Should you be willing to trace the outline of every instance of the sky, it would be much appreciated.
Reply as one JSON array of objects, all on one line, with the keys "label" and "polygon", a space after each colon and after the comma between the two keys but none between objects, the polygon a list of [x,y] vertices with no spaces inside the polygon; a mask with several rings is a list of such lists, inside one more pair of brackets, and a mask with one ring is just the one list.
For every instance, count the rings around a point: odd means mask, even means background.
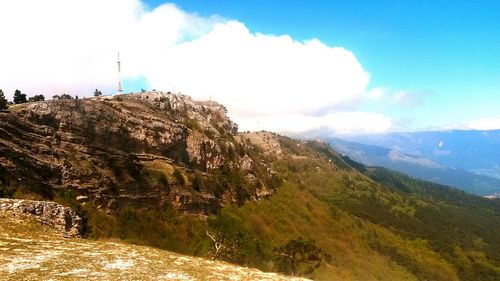
[{"label": "sky", "polygon": [[318,1],[243,1],[201,0],[195,1],[85,0],[2,0],[0,4],[0,87],[10,99],[16,88],[30,95],[43,94],[48,97],[63,93],[90,97],[96,87],[108,94],[116,93],[116,52],[121,54],[123,85],[126,92],[155,89],[183,93],[202,100],[212,99],[226,105],[230,115],[240,126],[240,130],[268,130],[307,137],[426,130],[465,129],[500,129],[500,0],[470,1],[452,0],[424,1]]}]

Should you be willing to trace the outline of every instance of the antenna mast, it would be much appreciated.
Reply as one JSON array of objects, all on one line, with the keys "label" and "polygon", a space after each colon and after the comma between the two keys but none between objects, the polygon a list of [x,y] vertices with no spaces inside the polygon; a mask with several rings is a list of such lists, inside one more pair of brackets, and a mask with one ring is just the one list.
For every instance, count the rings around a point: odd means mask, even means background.
[{"label": "antenna mast", "polygon": [[118,69],[118,92],[116,93],[121,94],[123,93],[122,89],[121,72],[121,66],[120,55],[118,51],[118,59],[117,63]]}]

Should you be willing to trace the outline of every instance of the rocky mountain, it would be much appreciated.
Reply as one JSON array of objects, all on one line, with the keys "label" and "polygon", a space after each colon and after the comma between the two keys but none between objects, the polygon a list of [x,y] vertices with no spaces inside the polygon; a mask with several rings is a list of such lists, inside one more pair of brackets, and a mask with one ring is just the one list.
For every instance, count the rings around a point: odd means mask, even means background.
[{"label": "rocky mountain", "polygon": [[452,186],[477,195],[484,196],[493,194],[500,191],[500,179],[478,174],[462,169],[449,167],[440,163],[438,159],[433,160],[420,156],[413,155],[408,152],[404,153],[397,148],[389,148],[373,145],[363,144],[334,138],[328,140],[329,144],[339,152],[359,162],[369,166],[380,166],[405,173],[411,176],[445,185]]},{"label": "rocky mountain", "polygon": [[148,93],[88,99],[57,100],[24,104],[12,107],[8,113],[0,113],[0,183],[5,193],[16,192],[24,197],[36,199],[53,199],[57,197],[70,197],[82,204],[92,203],[100,210],[112,212],[129,207],[155,208],[169,203],[177,210],[197,214],[212,214],[223,205],[261,199],[273,193],[272,172],[269,166],[259,159],[252,146],[242,140],[237,134],[237,127],[226,115],[226,109],[218,103],[194,101],[189,96],[150,92]]},{"label": "rocky mountain", "polygon": [[[449,187],[418,180],[386,169],[366,166],[339,154],[326,143],[315,141],[300,141],[268,132],[237,133],[237,126],[228,119],[223,106],[213,102],[194,101],[187,96],[150,92],[146,93],[77,100],[60,100],[17,105],[0,114],[0,196],[21,199],[52,200],[74,210],[83,220],[82,236],[103,253],[96,267],[79,268],[70,263],[64,265],[83,274],[119,274],[114,269],[142,262],[123,255],[109,244],[99,244],[108,239],[165,249],[183,254],[221,260],[260,269],[323,280],[497,280],[500,273],[500,200],[478,197]],[[24,266],[11,256],[2,252],[14,269]],[[151,260],[148,251],[128,248],[133,253]],[[10,238],[7,254],[21,244]],[[87,246],[78,243],[78,250],[67,257],[73,257]],[[37,274],[37,267],[21,274]],[[120,261],[109,258],[117,253]],[[0,275],[7,270],[0,265]],[[66,244],[57,240],[58,248]],[[152,261],[155,269],[162,265]],[[170,266],[168,258],[160,259]],[[194,274],[192,279],[204,279]]]}]

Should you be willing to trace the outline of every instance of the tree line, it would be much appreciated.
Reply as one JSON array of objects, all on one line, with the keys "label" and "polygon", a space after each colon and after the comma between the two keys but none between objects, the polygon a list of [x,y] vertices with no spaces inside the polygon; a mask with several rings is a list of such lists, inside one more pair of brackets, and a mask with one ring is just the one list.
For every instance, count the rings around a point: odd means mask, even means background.
[{"label": "tree line", "polygon": [[[15,90],[12,101],[7,100],[4,93],[2,89],[0,89],[0,111],[7,110],[10,105],[19,104],[30,102],[45,101],[45,96],[41,94],[32,96],[28,98],[26,94],[21,92],[18,88]],[[78,99],[78,95],[74,97],[68,94],[62,94],[58,95],[51,96],[53,100]],[[94,95],[96,97],[101,96],[102,92],[95,88]]]}]

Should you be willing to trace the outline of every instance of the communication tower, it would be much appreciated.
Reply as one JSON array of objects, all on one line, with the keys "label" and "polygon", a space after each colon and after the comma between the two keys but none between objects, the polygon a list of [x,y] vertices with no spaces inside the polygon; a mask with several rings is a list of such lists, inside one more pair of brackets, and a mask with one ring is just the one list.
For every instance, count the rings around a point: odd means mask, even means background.
[{"label": "communication tower", "polygon": [[122,88],[121,73],[121,66],[120,55],[118,51],[118,59],[117,63],[118,69],[118,89],[117,94],[122,94],[123,92]]}]

